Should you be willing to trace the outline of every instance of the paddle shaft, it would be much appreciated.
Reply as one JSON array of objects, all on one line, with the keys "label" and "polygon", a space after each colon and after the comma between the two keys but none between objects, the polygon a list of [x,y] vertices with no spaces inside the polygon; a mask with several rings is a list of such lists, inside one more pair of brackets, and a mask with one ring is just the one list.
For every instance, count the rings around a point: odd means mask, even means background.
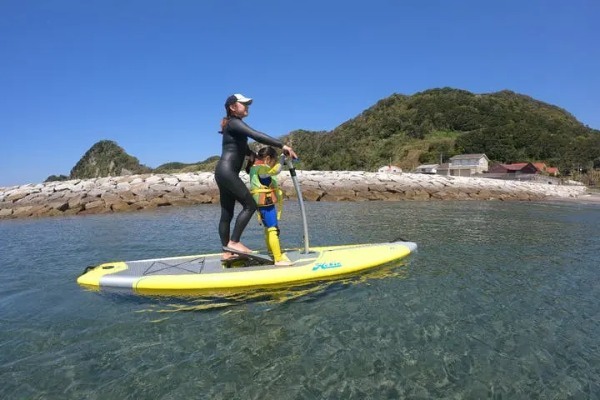
[{"label": "paddle shaft", "polygon": [[295,190],[297,194],[299,204],[302,217],[303,227],[304,253],[307,254],[310,252],[309,248],[309,244],[308,227],[306,215],[303,198],[300,186],[296,175],[296,171],[293,165],[292,159],[290,157],[286,157],[286,163],[289,169],[289,170]]}]

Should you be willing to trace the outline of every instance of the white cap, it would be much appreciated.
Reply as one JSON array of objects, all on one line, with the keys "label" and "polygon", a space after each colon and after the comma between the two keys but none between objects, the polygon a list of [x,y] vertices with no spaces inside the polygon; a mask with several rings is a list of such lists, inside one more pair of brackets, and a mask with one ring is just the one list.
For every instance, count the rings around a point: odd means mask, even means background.
[{"label": "white cap", "polygon": [[230,96],[226,99],[225,106],[226,109],[231,105],[237,102],[243,103],[248,105],[252,103],[253,99],[252,98],[248,98],[241,94],[237,93]]}]

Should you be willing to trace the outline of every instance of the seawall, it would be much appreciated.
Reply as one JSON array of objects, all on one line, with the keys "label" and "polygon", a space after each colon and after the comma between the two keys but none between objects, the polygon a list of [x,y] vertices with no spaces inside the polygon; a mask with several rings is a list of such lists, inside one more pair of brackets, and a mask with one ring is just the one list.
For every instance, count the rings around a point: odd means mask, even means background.
[{"label": "seawall", "polygon": [[[218,203],[219,193],[212,173],[199,172],[195,173],[136,175],[32,184],[9,187],[0,187],[0,219],[23,218],[49,216],[78,215],[133,211],[171,206]],[[410,200],[511,200],[532,201],[550,198],[575,199],[585,195],[588,189],[584,186],[560,185],[490,179],[404,173],[376,173],[357,171],[296,171],[306,201],[387,201]],[[296,198],[291,178],[286,171],[280,175],[280,184],[287,198]],[[247,182],[247,175],[242,174],[242,178]]]}]

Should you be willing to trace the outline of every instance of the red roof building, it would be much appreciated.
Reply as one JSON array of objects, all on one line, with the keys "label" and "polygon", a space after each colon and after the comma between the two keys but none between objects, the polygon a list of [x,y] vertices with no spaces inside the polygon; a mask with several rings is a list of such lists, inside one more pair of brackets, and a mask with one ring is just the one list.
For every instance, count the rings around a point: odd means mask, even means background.
[{"label": "red roof building", "polygon": [[558,176],[560,174],[558,168],[556,167],[547,167],[546,169],[546,173],[551,176]]},{"label": "red roof building", "polygon": [[547,166],[545,163],[541,162],[536,162],[538,163],[533,163],[540,172],[546,172],[548,167]]},{"label": "red roof building", "polygon": [[518,173],[523,174],[535,174],[540,172],[534,164],[530,163],[515,163],[511,164],[496,164],[489,168],[489,173],[495,173],[514,174]]}]

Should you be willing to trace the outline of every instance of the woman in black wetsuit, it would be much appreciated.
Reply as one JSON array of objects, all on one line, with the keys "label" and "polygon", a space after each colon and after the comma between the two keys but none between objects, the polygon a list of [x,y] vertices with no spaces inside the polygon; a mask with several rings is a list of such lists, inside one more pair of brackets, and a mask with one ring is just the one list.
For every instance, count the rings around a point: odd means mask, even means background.
[{"label": "woman in black wetsuit", "polygon": [[[228,97],[225,103],[226,116],[221,123],[221,132],[223,136],[221,157],[215,169],[215,179],[220,192],[221,215],[219,225],[219,233],[224,252],[223,259],[228,259],[235,257],[234,253],[227,251],[228,248],[241,252],[248,252],[252,251],[240,242],[241,236],[257,207],[255,202],[249,190],[239,176],[245,157],[250,156],[252,152],[248,146],[248,137],[263,144],[279,148],[294,159],[298,157],[291,147],[285,145],[279,140],[253,129],[241,120],[248,115],[248,109],[253,100],[240,94],[235,94]],[[243,207],[236,220],[232,234],[230,228],[234,213],[235,201],[239,202]]]}]

